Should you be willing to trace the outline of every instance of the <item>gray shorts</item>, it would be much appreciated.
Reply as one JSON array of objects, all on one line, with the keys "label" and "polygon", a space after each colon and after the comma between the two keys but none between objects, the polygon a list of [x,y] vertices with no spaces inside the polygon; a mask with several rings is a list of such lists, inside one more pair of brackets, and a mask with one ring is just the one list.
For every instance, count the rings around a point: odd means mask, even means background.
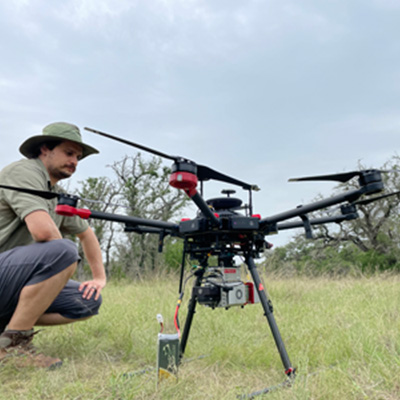
[{"label": "gray shorts", "polygon": [[[76,245],[71,240],[62,239],[25,246],[17,247],[0,254],[0,333],[9,321],[17,305],[20,293],[23,287],[41,282],[59,273],[75,262],[80,260]],[[78,319],[97,314],[101,303],[101,296],[96,302],[93,298],[89,300],[82,298],[82,293],[78,290],[80,283],[70,280],[45,313],[58,313],[67,318]]]}]

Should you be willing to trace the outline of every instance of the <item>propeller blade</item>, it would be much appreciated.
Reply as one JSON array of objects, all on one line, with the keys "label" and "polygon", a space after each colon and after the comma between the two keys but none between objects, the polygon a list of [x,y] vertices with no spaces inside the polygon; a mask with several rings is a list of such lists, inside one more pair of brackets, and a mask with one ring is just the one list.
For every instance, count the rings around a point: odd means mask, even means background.
[{"label": "propeller blade", "polygon": [[169,155],[139,144],[118,137],[107,133],[96,130],[91,128],[85,127],[84,129],[91,132],[120,142],[137,148],[151,153],[158,156],[175,161],[176,161],[182,158],[175,156],[173,156]]},{"label": "propeller blade", "polygon": [[381,172],[385,173],[390,171],[374,170],[363,170],[359,171],[353,171],[342,173],[336,174],[332,174],[306,177],[294,178],[289,179],[289,182],[308,181],[336,181],[344,183],[357,176],[361,176],[367,173],[372,172]]},{"label": "propeller blade", "polygon": [[10,186],[4,185],[0,185],[1,188],[6,189],[18,191],[34,195],[41,197],[45,199],[51,199],[59,197],[59,194],[54,192],[37,190],[25,188]]},{"label": "propeller blade", "polygon": [[197,165],[197,176],[200,181],[205,181],[211,179],[229,183],[240,186],[245,189],[249,190],[253,190],[257,191],[261,189],[256,185],[252,185],[236,179],[227,175],[221,173],[215,170],[203,165]]},{"label": "propeller blade", "polygon": [[375,197],[367,199],[361,200],[359,200],[351,204],[360,205],[365,205],[378,200],[392,196],[400,194],[400,191],[396,191],[391,193]]},{"label": "propeller blade", "polygon": [[293,178],[289,179],[289,182],[308,181],[338,181],[343,183],[346,182],[356,176],[360,175],[361,174],[357,171],[352,171],[354,172],[350,172],[338,174],[323,175],[317,176],[313,176],[297,178]]},{"label": "propeller blade", "polygon": [[[221,181],[237,185],[242,187],[248,190],[260,190],[257,185],[251,185],[221,173],[208,167],[201,165],[197,165],[197,176],[200,181],[204,181],[212,179]],[[151,153],[158,156],[168,159],[173,160],[174,162],[183,161],[181,160],[192,161],[182,157],[169,155],[142,145],[129,141],[107,133],[96,130],[91,128],[85,127],[84,129],[91,132],[120,142],[137,148]]]}]

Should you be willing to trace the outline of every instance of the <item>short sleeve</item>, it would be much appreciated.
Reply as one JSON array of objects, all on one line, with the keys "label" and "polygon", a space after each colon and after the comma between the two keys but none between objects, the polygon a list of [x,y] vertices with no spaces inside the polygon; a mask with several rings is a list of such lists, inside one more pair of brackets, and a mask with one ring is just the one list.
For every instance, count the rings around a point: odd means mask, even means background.
[{"label": "short sleeve", "polygon": [[[26,188],[30,188],[38,190],[49,190],[47,186],[47,178],[45,174],[36,163],[14,163],[7,167],[8,168],[1,173],[1,183],[6,185]],[[41,210],[49,212],[55,202],[46,200],[38,196],[7,189],[2,189],[2,198],[9,206],[19,218],[23,221],[27,215],[34,211]]]}]

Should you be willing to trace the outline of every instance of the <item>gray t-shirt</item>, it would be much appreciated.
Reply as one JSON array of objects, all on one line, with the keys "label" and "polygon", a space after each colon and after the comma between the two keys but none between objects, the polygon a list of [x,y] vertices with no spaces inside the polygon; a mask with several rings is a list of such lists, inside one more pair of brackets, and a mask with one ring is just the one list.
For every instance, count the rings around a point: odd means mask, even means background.
[{"label": "gray t-shirt", "polygon": [[[62,234],[78,234],[84,232],[88,227],[88,223],[76,216],[72,217],[61,216],[55,213],[55,208],[57,204],[57,198],[49,200],[44,199],[38,196],[6,189],[0,189],[0,252],[8,250],[17,246],[32,244],[34,241],[24,221],[25,217],[34,211],[43,210],[49,213]],[[45,167],[40,159],[23,159],[7,166],[0,173],[0,184],[46,191],[63,192],[62,188],[57,185],[51,187],[49,175]]]}]

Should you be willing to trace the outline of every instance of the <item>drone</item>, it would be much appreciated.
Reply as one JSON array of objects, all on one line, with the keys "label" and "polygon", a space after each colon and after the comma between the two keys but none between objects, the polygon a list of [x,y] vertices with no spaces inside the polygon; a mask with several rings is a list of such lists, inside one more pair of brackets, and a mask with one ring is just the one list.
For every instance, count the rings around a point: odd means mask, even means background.
[{"label": "drone", "polygon": [[[283,230],[303,227],[307,238],[312,238],[312,227],[317,225],[347,221],[358,218],[357,205],[369,203],[397,193],[393,193],[362,199],[362,197],[377,194],[384,189],[382,175],[383,171],[372,169],[329,175],[312,176],[292,179],[289,181],[336,181],[344,183],[353,178],[358,177],[358,188],[348,190],[334,196],[299,206],[281,213],[262,218],[253,212],[253,191],[258,191],[260,187],[237,179],[183,157],[169,155],[156,150],[92,128],[84,128],[88,131],[173,161],[169,183],[172,187],[185,192],[197,207],[197,215],[190,219],[183,219],[178,223],[103,212],[77,207],[80,198],[74,195],[0,185],[4,189],[16,190],[49,199],[57,197],[56,213],[66,216],[77,216],[83,219],[98,219],[124,223],[126,231],[130,232],[155,234],[159,236],[159,251],[162,251],[164,239],[169,235],[183,240],[183,250],[179,286],[180,299],[177,307],[179,307],[183,292],[186,261],[188,257],[199,265],[193,273],[194,281],[183,330],[179,343],[179,359],[183,358],[186,348],[197,304],[213,309],[221,307],[228,309],[232,307],[260,303],[268,323],[284,368],[284,372],[287,378],[291,379],[295,377],[296,371],[291,362],[273,313],[273,305],[259,274],[255,260],[261,257],[264,251],[273,246],[264,237]],[[248,192],[248,204],[244,205],[241,199],[232,196],[235,190],[222,190],[223,196],[206,200],[203,196],[203,182],[214,180],[237,186]],[[309,213],[340,204],[340,214],[321,218],[309,218]],[[240,266],[236,265],[237,256],[243,260],[252,279],[249,283],[241,280]],[[176,311],[175,326],[180,329]]]}]

